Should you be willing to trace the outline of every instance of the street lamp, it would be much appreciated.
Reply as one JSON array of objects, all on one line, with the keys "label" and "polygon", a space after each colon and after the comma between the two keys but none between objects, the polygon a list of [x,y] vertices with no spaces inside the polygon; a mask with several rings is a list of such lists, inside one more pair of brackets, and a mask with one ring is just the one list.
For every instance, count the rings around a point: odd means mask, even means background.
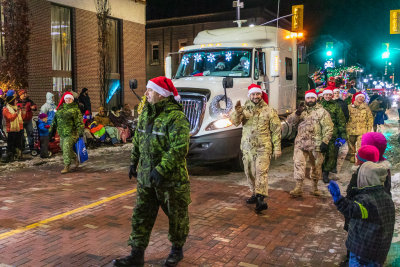
[{"label": "street lamp", "polygon": [[339,59],[338,62],[340,64],[344,63],[343,62],[343,59]]}]

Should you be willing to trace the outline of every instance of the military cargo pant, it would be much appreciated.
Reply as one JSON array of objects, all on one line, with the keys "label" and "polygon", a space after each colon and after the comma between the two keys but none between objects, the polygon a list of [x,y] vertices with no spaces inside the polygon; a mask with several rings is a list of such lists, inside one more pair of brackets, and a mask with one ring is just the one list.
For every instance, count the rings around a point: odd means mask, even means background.
[{"label": "military cargo pant", "polygon": [[350,135],[349,138],[348,142],[349,150],[348,156],[351,161],[353,160],[351,159],[355,160],[355,155],[360,147],[361,145],[361,139],[362,135]]},{"label": "military cargo pant", "polygon": [[191,202],[190,197],[190,184],[185,184],[177,187],[163,188],[145,187],[138,185],[137,190],[137,196],[136,205],[133,212],[132,219],[132,232],[129,238],[128,243],[129,246],[145,249],[148,245],[152,229],[156,220],[158,212],[160,206],[169,219],[169,231],[168,238],[174,246],[182,247],[185,243],[189,230],[189,223],[188,206]]},{"label": "military cargo pant", "polygon": [[265,152],[258,152],[254,155],[250,154],[243,154],[243,158],[244,168],[248,183],[252,194],[260,194],[268,197],[268,174],[270,163],[271,153]]},{"label": "military cargo pant", "polygon": [[[338,154],[338,150],[335,146],[335,142],[336,138],[334,138],[334,140],[329,142],[328,145],[328,149],[326,153],[324,153],[324,161],[322,165],[322,171],[325,172],[331,172],[336,169],[337,159]],[[333,139],[332,137],[331,141]]]},{"label": "military cargo pant", "polygon": [[76,156],[75,152],[73,150],[74,144],[76,143],[77,139],[77,137],[73,136],[69,136],[65,137],[60,137],[60,146],[62,150],[64,166],[69,166],[74,159],[75,161]]},{"label": "military cargo pant", "polygon": [[337,163],[336,167],[337,173],[340,173],[345,159],[348,153],[349,149],[348,142],[347,142],[339,148],[338,152]]},{"label": "military cargo pant", "polygon": [[293,156],[294,164],[294,176],[295,180],[303,181],[305,177],[305,171],[306,165],[311,167],[311,179],[316,180],[321,179],[322,173],[322,165],[324,160],[324,156],[321,152],[313,151],[305,151],[295,147],[294,150],[294,158]]}]

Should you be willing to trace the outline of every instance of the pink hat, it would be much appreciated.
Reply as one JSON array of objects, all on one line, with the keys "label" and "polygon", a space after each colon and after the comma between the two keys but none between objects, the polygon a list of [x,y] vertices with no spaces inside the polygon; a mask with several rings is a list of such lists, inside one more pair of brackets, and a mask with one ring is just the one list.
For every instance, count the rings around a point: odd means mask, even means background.
[{"label": "pink hat", "polygon": [[385,137],[382,133],[378,132],[368,132],[363,135],[361,139],[361,147],[363,146],[370,145],[375,146],[379,151],[379,161],[382,161],[386,159],[383,156],[387,147],[387,141]]},{"label": "pink hat", "polygon": [[317,94],[315,89],[312,89],[305,92],[305,98],[310,97],[318,98]]},{"label": "pink hat", "polygon": [[181,99],[179,95],[177,90],[170,79],[166,77],[162,76],[160,76],[149,80],[146,87],[151,89],[155,91],[159,94],[165,97],[167,97],[171,95],[173,95],[176,101],[179,101]]},{"label": "pink hat", "polygon": [[256,84],[251,84],[248,88],[248,96],[249,98],[252,93],[262,93],[262,97],[264,101],[264,102],[268,104],[268,96],[263,90],[262,92],[261,86],[260,86]]},{"label": "pink hat", "polygon": [[359,160],[362,162],[370,161],[374,162],[378,162],[379,160],[379,151],[375,146],[369,145],[364,145],[366,146],[362,146],[358,151],[356,156],[358,160]]},{"label": "pink hat", "polygon": [[39,119],[43,120],[43,119],[48,117],[49,116],[45,113],[40,113],[38,117]]}]

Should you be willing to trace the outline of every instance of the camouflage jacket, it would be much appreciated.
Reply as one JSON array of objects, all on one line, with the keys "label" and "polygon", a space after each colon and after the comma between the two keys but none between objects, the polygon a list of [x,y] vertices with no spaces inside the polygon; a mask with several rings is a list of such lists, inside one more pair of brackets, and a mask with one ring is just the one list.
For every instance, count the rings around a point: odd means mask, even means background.
[{"label": "camouflage jacket", "polygon": [[295,141],[295,146],[303,150],[308,151],[320,151],[321,142],[328,144],[332,136],[333,130],[334,127],[330,116],[328,112],[318,103],[312,107],[308,107],[302,112],[300,116],[293,113],[288,117],[288,122],[292,127],[297,128],[298,132]]},{"label": "camouflage jacket", "polygon": [[281,151],[281,123],[276,111],[270,107],[262,100],[257,104],[255,104],[249,100],[244,105],[242,113],[234,112],[231,114],[230,118],[236,126],[243,125],[241,144],[241,151],[253,154],[257,152],[263,152],[272,153],[272,151]]},{"label": "camouflage jacket", "polygon": [[138,125],[133,140],[133,146],[131,154],[131,164],[137,166],[138,178],[138,183],[146,187],[150,187],[150,173],[154,168],[165,178],[161,183],[160,187],[178,186],[189,182],[188,174],[186,166],[186,157],[189,147],[190,129],[190,125],[185,115],[182,110],[182,106],[175,101],[172,96],[162,100],[154,105],[146,103],[139,118]]},{"label": "camouflage jacket", "polygon": [[77,137],[81,134],[83,134],[84,127],[83,122],[83,118],[77,103],[73,102],[74,103],[68,104],[64,103],[61,108],[57,110],[52,123],[51,130],[56,129],[60,137],[74,136]]},{"label": "camouflage jacket", "polygon": [[349,120],[346,127],[347,133],[349,135],[362,135],[367,132],[371,131],[373,127],[373,118],[372,113],[367,104],[366,103],[362,103],[359,107],[353,104],[348,106],[349,112]]},{"label": "camouflage jacket", "polygon": [[328,111],[331,117],[331,119],[334,125],[331,141],[334,141],[339,137],[346,139],[347,139],[346,130],[346,120],[343,112],[341,108],[337,102],[333,100],[327,101],[324,99],[320,102],[324,109]]}]

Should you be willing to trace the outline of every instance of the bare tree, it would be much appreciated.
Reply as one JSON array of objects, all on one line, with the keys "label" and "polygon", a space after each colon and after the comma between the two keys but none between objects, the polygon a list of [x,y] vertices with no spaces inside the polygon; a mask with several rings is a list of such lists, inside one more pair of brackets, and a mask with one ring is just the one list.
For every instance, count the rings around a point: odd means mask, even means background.
[{"label": "bare tree", "polygon": [[5,57],[1,62],[0,77],[0,81],[17,89],[28,87],[28,54],[29,50],[28,43],[30,35],[29,12],[27,0],[5,0],[0,1],[3,8],[4,21],[2,30],[4,33],[4,45]]},{"label": "bare tree", "polygon": [[110,11],[110,5],[109,0],[95,0],[96,5],[98,28],[98,38],[99,72],[100,94],[100,105],[105,105],[106,93],[107,95],[109,84],[109,77],[111,68],[110,59],[109,49],[110,45],[110,32],[111,30],[109,21]]}]

